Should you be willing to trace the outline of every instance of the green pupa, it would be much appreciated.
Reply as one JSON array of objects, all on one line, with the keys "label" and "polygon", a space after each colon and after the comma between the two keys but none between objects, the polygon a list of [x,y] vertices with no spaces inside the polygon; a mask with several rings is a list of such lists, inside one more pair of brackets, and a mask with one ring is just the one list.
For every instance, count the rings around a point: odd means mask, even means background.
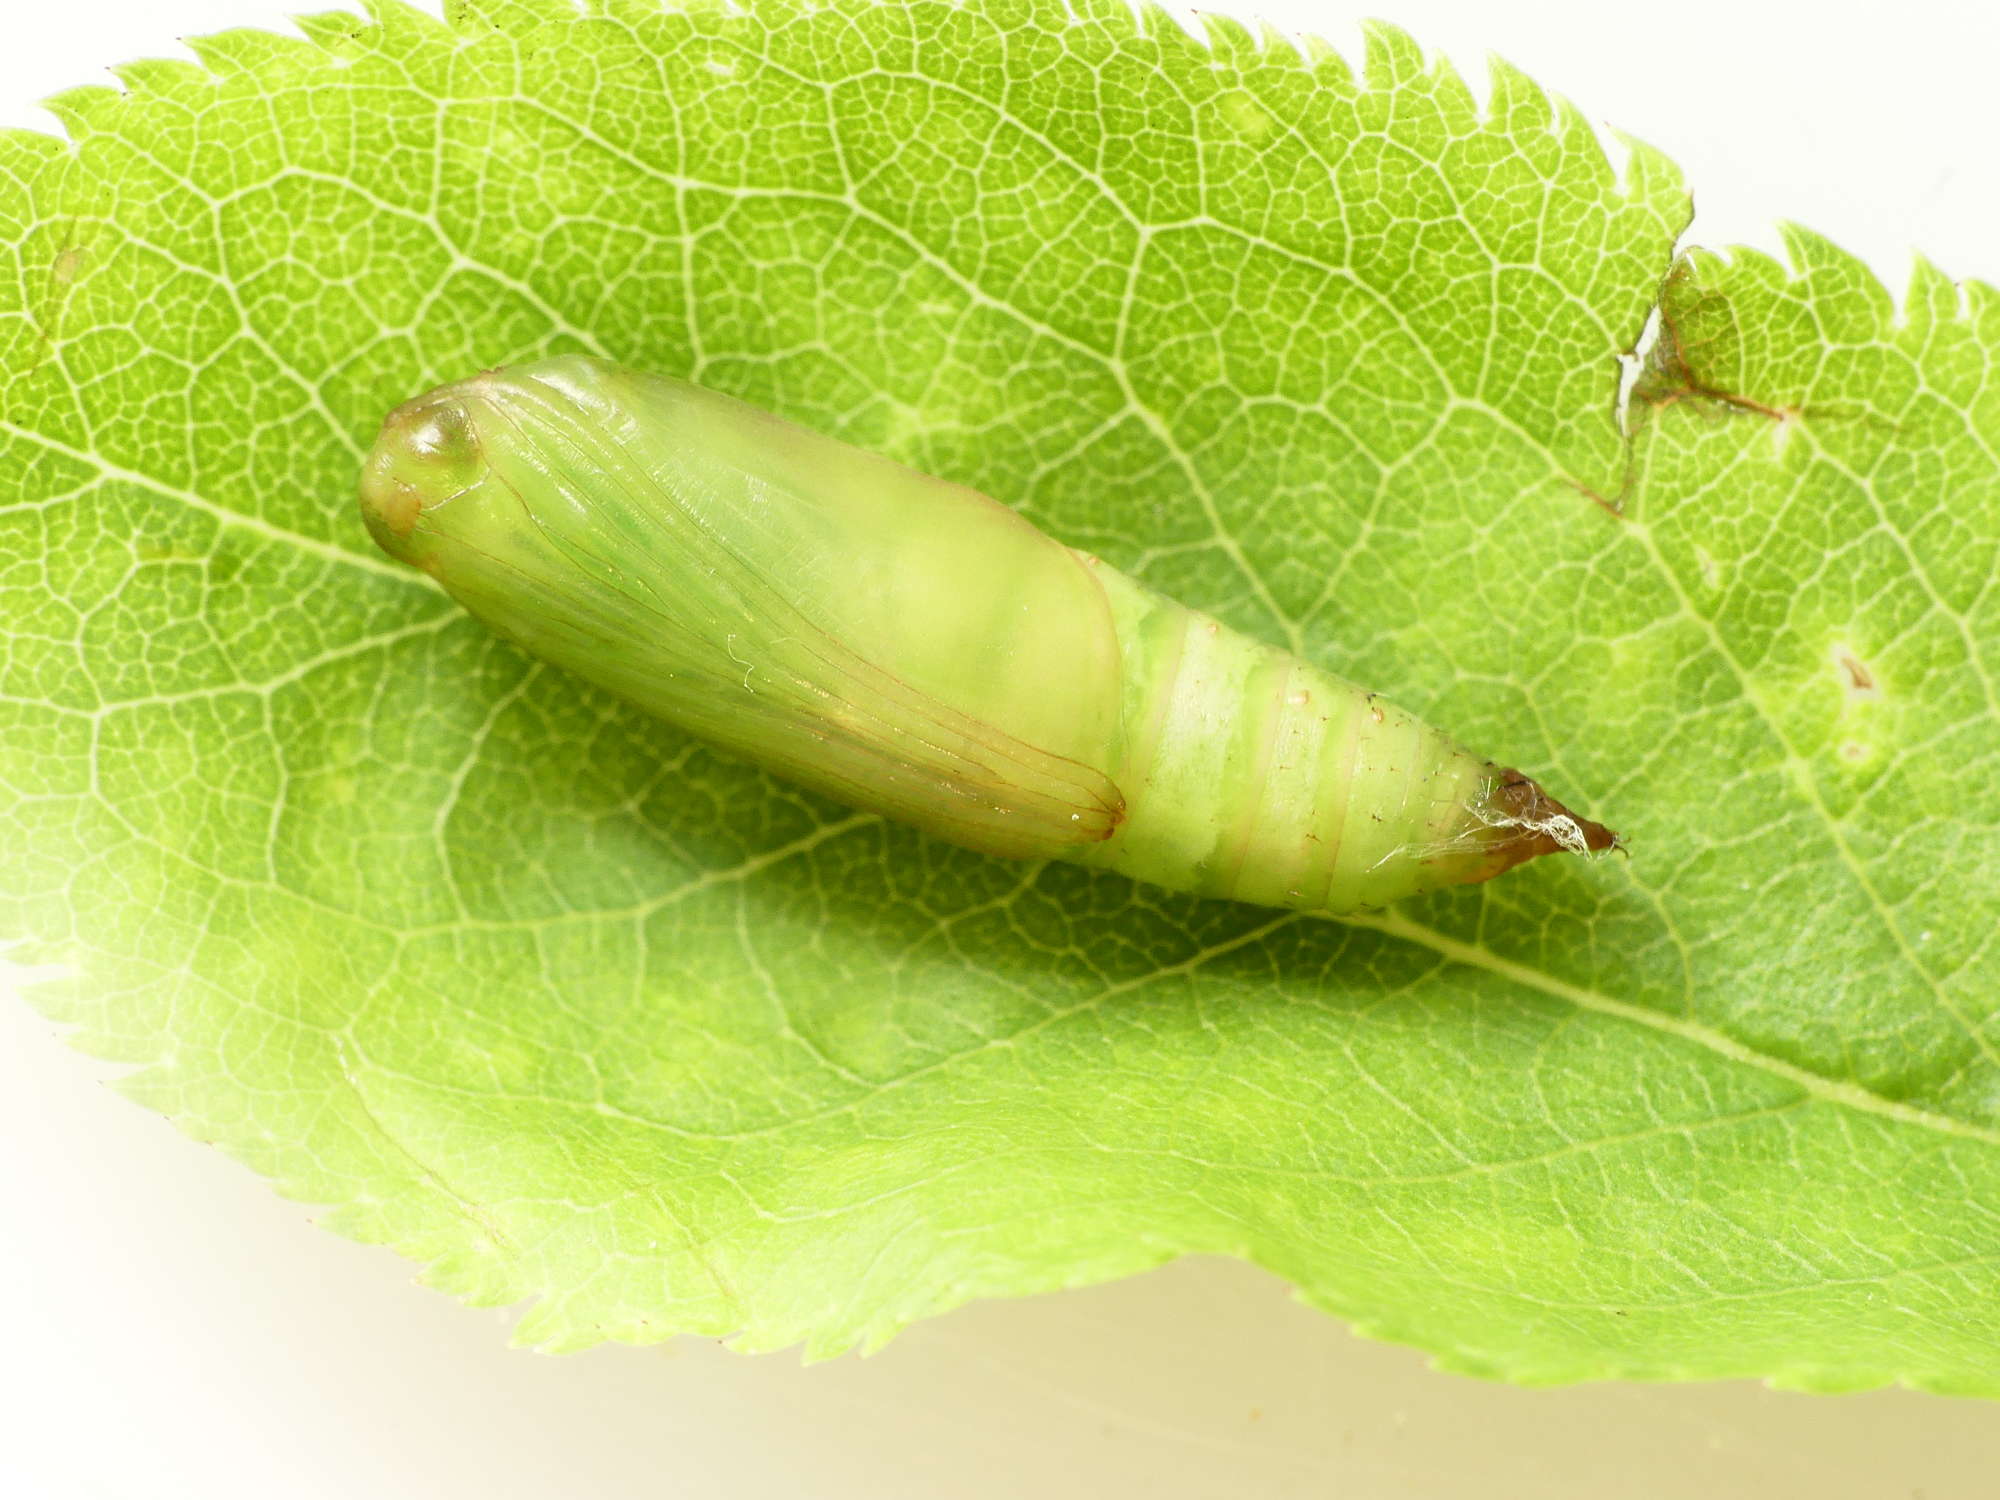
[{"label": "green pupa", "polygon": [[1612,833],[1380,698],[1287,652],[1248,637],[1047,536],[1007,506],[684,381],[575,355],[488,372],[412,399],[389,415],[366,465],[360,499],[369,530],[388,553],[425,571],[490,629],[696,736],[836,799],[993,856],[1077,861],[1177,890],[1301,910],[1342,913],[1493,876],[1540,854],[1613,848]]}]

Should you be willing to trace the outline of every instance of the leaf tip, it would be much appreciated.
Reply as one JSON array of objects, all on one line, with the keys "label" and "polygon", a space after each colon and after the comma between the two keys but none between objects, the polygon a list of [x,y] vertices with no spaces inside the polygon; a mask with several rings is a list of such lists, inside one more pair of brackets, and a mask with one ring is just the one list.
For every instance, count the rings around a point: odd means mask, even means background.
[{"label": "leaf tip", "polygon": [[122,89],[105,84],[88,84],[63,90],[42,99],[40,105],[54,115],[72,141],[82,141],[95,132],[127,97]]},{"label": "leaf tip", "polygon": [[450,34],[453,28],[450,22],[403,0],[361,0],[363,12],[371,26],[386,38],[424,37],[429,38]]},{"label": "leaf tip", "polygon": [[110,66],[109,70],[125,87],[125,98],[166,95],[194,84],[206,82],[207,76],[201,66],[183,59],[157,58],[142,58]]},{"label": "leaf tip", "polygon": [[1390,22],[1372,18],[1361,22],[1360,29],[1363,39],[1363,75],[1368,88],[1375,91],[1385,91],[1421,76],[1426,69],[1426,60],[1421,47],[1407,30]]}]

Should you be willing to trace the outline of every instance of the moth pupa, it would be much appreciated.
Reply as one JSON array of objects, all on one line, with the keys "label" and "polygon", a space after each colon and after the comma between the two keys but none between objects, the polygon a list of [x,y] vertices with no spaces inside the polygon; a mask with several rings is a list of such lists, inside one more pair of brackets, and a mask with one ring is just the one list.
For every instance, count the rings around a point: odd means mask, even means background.
[{"label": "moth pupa", "polygon": [[370,532],[388,553],[429,573],[468,611],[502,636],[706,741],[843,802],[994,856],[1068,859],[1181,891],[1303,910],[1342,913],[1493,876],[1540,854],[1613,848],[1610,831],[1386,701],[1283,650],[1246,636],[1049,537],[1009,507],[685,381],[566,355],[481,374],[422,395],[391,412],[365,465],[360,504]]}]

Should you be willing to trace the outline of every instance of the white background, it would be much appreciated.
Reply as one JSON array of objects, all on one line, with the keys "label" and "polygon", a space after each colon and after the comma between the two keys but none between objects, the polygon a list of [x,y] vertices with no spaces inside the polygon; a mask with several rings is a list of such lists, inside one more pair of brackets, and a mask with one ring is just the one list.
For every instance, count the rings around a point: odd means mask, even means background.
[{"label": "white background", "polygon": [[[1736,1500],[1988,1500],[2000,1491],[2000,1405],[1888,1392],[1846,1398],[1802,1398],[1749,1385],[1520,1391],[1435,1373],[1412,1351],[1362,1343],[1255,1270],[1219,1262],[1187,1263],[1110,1287],[970,1308],[913,1329],[880,1355],[802,1368],[791,1354],[743,1358],[705,1341],[552,1358],[507,1348],[505,1316],[466,1309],[413,1283],[411,1266],[323,1233],[249,1173],[99,1086],[112,1070],[71,1053],[25,1004],[0,996],[0,1283],[8,1292],[0,1376],[0,1493],[10,1500],[383,1497],[871,1497],[1336,1497],[1477,1500]],[[1673,4],[1231,0],[1215,7],[1324,35],[1354,56],[1360,16],[1385,13],[1481,82],[1488,50],[1677,159],[1697,192],[1696,243],[1776,246],[1775,219],[1803,221],[1864,256],[1899,290],[1916,245],[1952,274],[2000,281],[1994,78],[2000,8],[1926,0],[1847,8],[1747,0],[1678,0]],[[241,24],[281,25],[280,0],[0,0],[0,124],[53,128],[32,101],[134,56],[177,55],[173,38]]]}]

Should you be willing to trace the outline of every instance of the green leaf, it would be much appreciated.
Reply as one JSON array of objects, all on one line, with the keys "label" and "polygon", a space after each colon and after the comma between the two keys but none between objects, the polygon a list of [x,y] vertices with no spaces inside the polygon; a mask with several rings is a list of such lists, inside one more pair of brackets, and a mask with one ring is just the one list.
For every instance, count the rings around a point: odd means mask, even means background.
[{"label": "green leaf", "polygon": [[[1396,31],[1373,31],[1364,71],[1214,22],[1203,40],[1107,0],[656,7],[638,0],[481,0],[439,24],[399,5],[305,21],[306,41],[236,32],[55,103],[72,139],[0,139],[0,934],[72,976],[35,994],[93,1052],[142,1064],[125,1088],[472,1302],[532,1300],[520,1336],[560,1348],[693,1331],[833,1353],[969,1299],[1096,1281],[1196,1251],[1252,1257],[1367,1332],[1424,1346],[1453,1368],[1521,1380],[1760,1376],[1822,1389],[1889,1383],[2000,1395],[2000,1125],[1995,540],[2000,528],[2000,300],[1922,269],[1901,307],[1853,260],[1801,233],[1788,268],[1747,253],[1670,262],[1688,204],[1672,166],[1636,144],[1616,170],[1578,113],[1501,68],[1487,106]],[[1107,876],[981,860],[784,789],[525,661],[368,547],[351,500],[359,456],[387,406],[471,368],[570,348],[685,375],[1025,506],[1052,533],[1399,699],[1626,832],[1630,861],[1541,861],[1498,882],[1344,924],[1175,898]],[[1623,409],[1620,365],[1658,306],[1660,336]]]}]

